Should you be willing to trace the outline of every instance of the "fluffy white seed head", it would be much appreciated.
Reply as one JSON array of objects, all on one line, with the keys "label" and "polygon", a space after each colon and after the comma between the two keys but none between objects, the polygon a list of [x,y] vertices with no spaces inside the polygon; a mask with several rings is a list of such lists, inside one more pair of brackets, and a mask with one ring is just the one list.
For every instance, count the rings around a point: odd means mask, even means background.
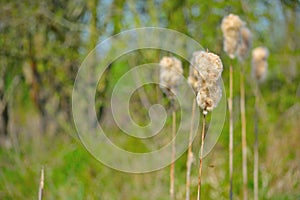
[{"label": "fluffy white seed head", "polygon": [[241,38],[237,48],[237,56],[240,61],[242,61],[246,59],[248,55],[249,51],[251,47],[252,40],[252,36],[250,30],[245,26],[243,26],[240,30],[240,34]]},{"label": "fluffy white seed head", "polygon": [[215,108],[216,108],[222,96],[222,89],[220,80],[219,79],[216,83],[212,84],[208,84],[204,81],[205,82],[202,82],[201,86],[197,94],[196,101],[197,99],[197,103],[202,110],[205,111],[211,111]]},{"label": "fluffy white seed head", "polygon": [[269,52],[267,48],[265,47],[258,47],[252,50],[252,74],[254,78],[258,81],[264,81],[267,73],[268,65],[267,59],[269,55]]},{"label": "fluffy white seed head", "polygon": [[189,74],[188,81],[189,85],[193,88],[195,92],[197,92],[199,88],[199,79],[200,75],[199,72],[194,65],[195,65],[195,54],[201,51],[196,51],[198,52],[194,52],[193,56],[190,63],[191,63],[189,69]]},{"label": "fluffy white seed head", "polygon": [[163,92],[166,94],[168,98],[173,99],[176,92],[176,90],[180,83],[182,78],[183,71],[181,61],[174,57],[168,57],[164,56],[161,60],[159,64],[160,66],[160,86]]},{"label": "fluffy white seed head", "polygon": [[197,77],[198,76],[189,76],[188,78],[188,82],[190,86],[194,89],[195,92],[198,91],[199,87],[199,81]]},{"label": "fluffy white seed head", "polygon": [[193,71],[196,71],[197,73],[194,72],[195,75],[198,76],[198,80],[201,79],[205,80],[207,82],[216,82],[221,76],[223,70],[223,66],[220,57],[212,53],[203,51],[196,51],[198,52],[194,52],[191,64],[194,67]]},{"label": "fluffy white seed head", "polygon": [[222,91],[220,82],[221,76],[223,70],[223,66],[220,58],[215,54],[203,51],[194,52],[191,62],[189,78],[188,80],[196,92],[197,94],[197,103],[202,110],[204,114],[208,112],[213,110],[218,104],[222,96]]},{"label": "fluffy white seed head", "polygon": [[240,31],[241,27],[245,25],[245,24],[238,16],[233,14],[230,14],[222,19],[221,29],[223,33],[224,41],[224,51],[228,54],[231,59],[235,58],[235,54],[237,50],[238,46],[238,45],[240,42],[241,36]]}]

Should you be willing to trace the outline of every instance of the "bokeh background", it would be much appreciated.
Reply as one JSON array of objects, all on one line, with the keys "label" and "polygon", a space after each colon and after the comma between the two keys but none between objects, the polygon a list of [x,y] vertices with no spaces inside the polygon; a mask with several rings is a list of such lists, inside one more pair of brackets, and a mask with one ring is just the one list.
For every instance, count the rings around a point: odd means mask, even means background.
[{"label": "bokeh background", "polygon": [[[266,46],[270,51],[268,75],[266,81],[260,85],[259,120],[259,151],[260,155],[259,178],[259,199],[300,199],[300,38],[300,0],[244,0],[234,1],[214,0],[210,1],[182,0],[169,1],[165,0],[144,1],[140,0],[76,0],[72,1],[54,0],[41,1],[35,0],[0,0],[0,173],[0,199],[37,199],[41,167],[45,167],[45,178],[44,199],[169,199],[169,168],[146,174],[127,174],[108,168],[97,161],[87,152],[78,139],[72,118],[71,105],[72,86],[81,63],[90,51],[100,42],[109,37],[122,31],[138,27],[151,26],[170,28],[186,34],[197,41],[206,49],[220,55],[224,65],[223,80],[228,89],[228,73],[229,63],[234,66],[234,199],[242,199],[241,143],[239,99],[239,69],[241,64],[237,60],[231,61],[223,51],[221,25],[222,18],[229,13],[237,14],[246,22],[253,35],[253,47]],[[98,118],[101,124],[106,127],[109,138],[122,148],[135,152],[145,152],[152,149],[138,140],[124,135],[115,125],[110,114],[110,96],[114,85],[121,75],[133,66],[153,62],[158,63],[162,56],[170,53],[157,50],[145,50],[133,52],[120,58],[111,64],[99,82],[95,99]],[[217,144],[211,153],[205,158],[203,169],[202,194],[204,199],[228,199],[229,184],[228,165],[228,119]],[[254,97],[251,73],[250,56],[244,63],[246,75],[246,102],[248,157],[248,182],[249,198],[253,198]],[[138,92],[132,96],[131,113],[137,123],[144,124],[148,119],[148,111],[141,105],[145,96]],[[186,154],[176,162],[176,179],[175,188],[177,199],[185,199],[185,170]],[[149,103],[162,102],[168,109],[168,101],[156,85],[150,85],[141,89],[142,94],[146,94]],[[196,199],[197,171],[197,163],[194,162],[192,172],[192,199]],[[167,134],[152,140],[162,145],[171,138]],[[200,141],[196,137],[193,148],[198,153]],[[189,63],[183,61],[184,71],[187,76]],[[165,126],[170,126],[170,119]]]}]

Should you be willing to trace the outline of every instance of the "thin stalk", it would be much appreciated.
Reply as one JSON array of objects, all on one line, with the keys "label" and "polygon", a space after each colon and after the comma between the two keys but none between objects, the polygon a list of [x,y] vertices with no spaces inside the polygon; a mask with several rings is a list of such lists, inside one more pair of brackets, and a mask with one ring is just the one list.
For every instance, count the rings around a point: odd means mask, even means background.
[{"label": "thin stalk", "polygon": [[188,153],[187,157],[187,161],[186,166],[187,166],[186,179],[186,200],[189,200],[190,198],[190,180],[191,168],[193,159],[192,144],[193,135],[194,125],[195,112],[196,106],[196,101],[194,98],[192,106],[191,125],[190,126],[189,140]]},{"label": "thin stalk", "polygon": [[174,187],[175,183],[175,178],[174,174],[175,166],[175,156],[176,152],[175,145],[176,127],[176,115],[175,108],[172,112],[172,140],[173,138],[174,142],[172,142],[172,154],[171,161],[172,161],[170,169],[170,199],[173,200],[175,199]]},{"label": "thin stalk", "polygon": [[38,200],[42,200],[44,185],[44,168],[42,168],[41,171],[40,183],[39,187]]},{"label": "thin stalk", "polygon": [[203,155],[204,140],[205,136],[205,131],[206,119],[206,115],[203,114],[203,122],[202,126],[201,143],[200,154],[199,165],[198,182],[198,189],[197,200],[200,200],[201,198],[201,183],[202,171]]},{"label": "thin stalk", "polygon": [[248,199],[247,179],[247,150],[246,131],[246,123],[245,104],[245,97],[244,78],[244,72],[243,67],[240,72],[240,100],[241,118],[241,122],[242,128],[241,126],[242,136],[242,160],[243,178],[243,199],[246,200]]},{"label": "thin stalk", "polygon": [[256,91],[255,98],[255,107],[254,124],[255,139],[254,146],[254,173],[253,171],[254,179],[254,200],[258,200],[258,164],[259,160],[258,145],[258,96]]},{"label": "thin stalk", "polygon": [[233,70],[232,65],[230,65],[229,82],[229,97],[228,101],[229,115],[229,172],[230,184],[230,188],[229,192],[230,200],[232,200],[233,196],[233,115],[232,108],[233,90]]}]

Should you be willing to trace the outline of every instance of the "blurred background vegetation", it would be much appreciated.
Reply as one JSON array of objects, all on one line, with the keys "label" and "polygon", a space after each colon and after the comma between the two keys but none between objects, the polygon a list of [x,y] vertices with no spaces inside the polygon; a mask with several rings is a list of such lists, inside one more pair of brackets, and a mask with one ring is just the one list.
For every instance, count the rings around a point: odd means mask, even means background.
[{"label": "blurred background vegetation", "polygon": [[[41,1],[35,0],[0,0],[0,170],[0,199],[33,199],[37,196],[41,166],[45,166],[45,188],[44,199],[169,199],[169,168],[146,174],[128,174],[116,171],[105,166],[95,160],[78,141],[72,119],[71,98],[73,83],[81,63],[94,46],[108,37],[128,29],[147,26],[155,26],[173,29],[184,33],[198,41],[204,48],[220,55],[224,65],[223,81],[228,88],[228,68],[230,61],[222,49],[222,34],[220,28],[222,18],[229,13],[238,14],[251,30],[253,35],[253,47],[262,45],[268,47],[270,51],[268,76],[266,81],[260,85],[261,94],[259,128],[260,145],[259,150],[260,154],[259,193],[261,199],[300,199],[300,38],[300,0],[246,0],[234,1],[214,0],[210,1],[182,0],[169,1],[165,0],[144,1],[140,0],[76,0],[72,1],[54,0]],[[162,55],[168,53],[155,50],[144,50],[130,53],[112,63],[99,83],[96,100],[99,121],[110,130],[110,138],[120,146],[132,151],[143,152],[146,147],[134,139],[122,136],[109,115],[109,97],[118,78],[132,66],[152,62],[158,62]],[[229,184],[228,169],[228,123],[226,123],[217,145],[204,161],[203,193],[203,199],[228,199]],[[241,143],[239,105],[239,63],[233,60],[235,82],[234,87],[234,111],[235,128],[234,157],[234,198],[240,200],[242,196]],[[249,195],[252,200],[253,181],[254,99],[250,73],[250,58],[245,62],[246,76],[246,95]],[[186,154],[176,162],[176,181],[175,186],[177,199],[184,199],[185,191],[185,170]],[[137,94],[132,99],[131,107],[133,118],[142,123],[147,119],[147,110],[140,109],[141,100]],[[162,94],[157,87],[145,87],[146,93],[156,93],[149,100],[154,101],[162,98]],[[196,198],[197,170],[194,162],[192,173],[192,198]],[[195,138],[194,151],[198,152],[199,138]],[[184,65],[186,76],[189,64],[185,60]]]}]

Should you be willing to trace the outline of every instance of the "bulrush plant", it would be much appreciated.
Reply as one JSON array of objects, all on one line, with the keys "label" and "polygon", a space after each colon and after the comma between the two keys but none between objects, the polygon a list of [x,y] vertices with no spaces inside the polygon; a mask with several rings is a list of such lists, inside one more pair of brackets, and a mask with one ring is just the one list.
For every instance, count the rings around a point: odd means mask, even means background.
[{"label": "bulrush plant", "polygon": [[[195,115],[196,105],[196,100],[194,97],[193,101],[192,108],[191,120],[189,138],[189,143],[187,157],[186,168],[187,166],[186,175],[186,200],[189,200],[190,198],[190,192],[191,172],[191,168],[194,158],[192,150],[192,145],[194,126]],[[197,92],[199,83],[199,79],[198,81],[199,74],[195,67],[194,68],[192,64],[190,66],[188,80],[189,85],[192,87],[195,93]],[[194,63],[193,59],[190,63]],[[194,58],[195,57],[191,58],[194,59]]]},{"label": "bulrush plant", "polygon": [[262,82],[265,80],[268,68],[267,57],[268,59],[269,53],[269,52],[267,48],[265,47],[258,47],[252,50],[252,75],[256,81],[261,82]]},{"label": "bulrush plant", "polygon": [[197,104],[201,108],[203,116],[202,125],[201,142],[199,163],[198,180],[197,200],[200,200],[201,196],[201,181],[202,173],[203,153],[205,134],[206,119],[206,115],[215,108],[218,104],[222,96],[221,75],[223,70],[223,66],[220,58],[215,54],[203,51],[194,52],[191,62],[190,72],[189,83],[194,89],[197,94],[196,99]]},{"label": "bulrush plant", "polygon": [[[223,18],[221,26],[224,38],[224,51],[229,55],[230,59],[234,59],[237,55],[239,61],[243,63],[248,54],[251,47],[251,33],[244,22],[236,15],[230,14]],[[243,177],[243,194],[245,200],[248,199],[247,182],[247,153],[246,130],[246,125],[245,102],[244,75],[244,71],[243,66],[241,66],[240,75],[240,103],[241,109],[242,133],[242,137]],[[230,199],[234,198],[233,197],[233,117],[232,112],[233,104],[232,100],[233,98],[233,69],[230,63],[229,80],[229,95],[228,104],[230,121],[229,128],[229,165],[230,187]]]},{"label": "bulrush plant", "polygon": [[241,39],[241,35],[240,30],[244,25],[244,23],[238,16],[233,14],[230,14],[222,19],[221,29],[223,33],[224,39],[224,50],[232,60],[233,59],[237,56],[236,55],[237,50]]},{"label": "bulrush plant", "polygon": [[239,61],[243,63],[246,58],[247,58],[252,45],[252,35],[249,29],[245,26],[243,26],[240,30],[240,35],[241,37],[240,42],[237,49],[237,56],[239,60]]},{"label": "bulrush plant", "polygon": [[[231,14],[230,14],[222,19],[221,29],[223,33],[223,48],[230,58],[233,59],[235,58],[235,53],[237,49],[239,41],[240,41],[240,34],[239,30],[243,25],[243,23],[238,16]],[[229,168],[230,188],[229,195],[231,200],[232,200],[233,196],[233,113],[232,109],[233,103],[233,69],[232,64],[230,64],[229,75],[229,96],[228,100],[229,118]]]},{"label": "bulrush plant", "polygon": [[172,138],[175,142],[172,142],[172,148],[171,161],[172,161],[170,169],[170,199],[173,200],[175,199],[175,193],[174,189],[175,183],[175,177],[174,173],[175,167],[175,159],[176,151],[175,146],[176,124],[176,117],[175,100],[176,96],[175,95],[178,87],[182,79],[183,70],[182,67],[181,61],[174,57],[163,57],[159,63],[160,67],[160,87],[167,97],[171,102],[172,110]]},{"label": "bulrush plant", "polygon": [[243,182],[243,188],[244,200],[248,199],[248,193],[247,184],[248,180],[247,175],[247,144],[246,137],[247,139],[246,126],[246,120],[245,99],[245,93],[244,78],[245,74],[244,65],[244,60],[247,56],[251,46],[251,33],[248,28],[244,25],[240,30],[241,39],[240,40],[237,51],[237,56],[240,62],[241,62],[240,71],[240,108],[241,112],[242,138],[242,150]]},{"label": "bulrush plant", "polygon": [[263,47],[256,47],[252,52],[252,75],[255,82],[256,82],[255,87],[255,105],[254,126],[254,132],[255,136],[254,149],[254,169],[253,173],[254,183],[254,200],[258,200],[258,182],[259,154],[258,149],[259,145],[258,130],[258,115],[259,107],[258,103],[259,101],[259,97],[258,92],[259,88],[257,83],[262,82],[265,80],[267,72],[268,66],[267,59],[269,55],[269,52],[267,48]]},{"label": "bulrush plant", "polygon": [[[190,198],[190,186],[191,178],[190,180],[192,163],[194,159],[194,158],[192,150],[192,142],[193,138],[194,125],[196,106],[196,98],[193,99],[192,109],[191,122],[190,126],[189,141],[187,160],[186,165],[187,169],[186,174],[186,200],[189,200]],[[200,83],[199,75],[200,76],[199,72],[194,66],[196,57],[195,55],[201,52],[199,51],[200,52],[195,52],[193,57],[192,58],[189,70],[188,82],[189,84],[193,89],[196,95],[199,89]]]},{"label": "bulrush plant", "polygon": [[248,199],[248,195],[247,184],[248,180],[247,175],[247,144],[246,137],[247,139],[246,124],[246,120],[245,99],[245,93],[244,78],[245,74],[244,65],[244,61],[248,55],[248,53],[251,47],[251,44],[252,38],[250,30],[246,27],[245,22],[244,24],[240,30],[240,36],[241,36],[239,44],[237,50],[237,56],[241,64],[240,69],[240,108],[241,112],[242,138],[242,150],[243,178],[243,186],[244,200]]},{"label": "bulrush plant", "polygon": [[[186,174],[186,200],[189,200],[190,198],[190,184],[191,168],[194,158],[192,150],[192,139],[194,127],[195,114],[196,106],[196,98],[193,99],[192,109],[191,122],[190,126],[189,141],[188,152],[186,165],[187,169]],[[189,84],[193,89],[196,95],[199,90],[200,82],[200,76],[199,72],[196,67],[193,66],[196,64],[196,55],[200,53],[202,51],[197,51],[199,52],[194,52],[191,62],[189,70],[188,82]]]}]

